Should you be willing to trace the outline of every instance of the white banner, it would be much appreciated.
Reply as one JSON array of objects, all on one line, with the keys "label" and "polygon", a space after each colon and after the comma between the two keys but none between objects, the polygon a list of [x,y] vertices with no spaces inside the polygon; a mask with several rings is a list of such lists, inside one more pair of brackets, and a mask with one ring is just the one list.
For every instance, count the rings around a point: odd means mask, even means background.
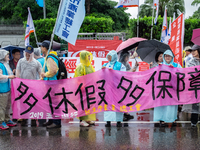
[{"label": "white banner", "polygon": [[[67,68],[68,78],[73,78],[74,76],[74,74],[76,67],[80,62],[80,58],[78,57],[63,57],[63,60],[66,67]],[[92,63],[93,66],[95,70],[96,71],[101,69],[103,64],[108,62],[106,58],[100,58],[94,57]],[[129,63],[132,68],[134,66],[136,61],[138,62],[142,62],[141,59],[137,58],[135,59],[130,59]],[[137,68],[137,72],[139,69],[140,68]]]}]

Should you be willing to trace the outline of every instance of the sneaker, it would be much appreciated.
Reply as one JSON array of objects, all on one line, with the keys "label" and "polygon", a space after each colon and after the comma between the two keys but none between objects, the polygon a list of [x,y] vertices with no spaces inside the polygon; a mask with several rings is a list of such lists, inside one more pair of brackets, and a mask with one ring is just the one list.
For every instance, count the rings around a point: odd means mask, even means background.
[{"label": "sneaker", "polygon": [[53,122],[54,121],[50,119],[48,122],[43,123],[43,127],[45,127],[50,126]]},{"label": "sneaker", "polygon": [[0,129],[7,130],[5,129],[9,129],[9,125],[8,127],[5,122],[2,122],[2,124],[0,124]]},{"label": "sneaker", "polygon": [[47,128],[47,129],[60,128],[61,128],[61,125],[57,125],[54,123],[53,123],[45,128]]},{"label": "sneaker", "polygon": [[90,125],[95,125],[95,121],[85,121]]},{"label": "sneaker", "polygon": [[7,122],[7,126],[12,127],[17,125],[18,124],[10,120]]},{"label": "sneaker", "polygon": [[198,125],[196,124],[191,123],[191,127],[196,127]]},{"label": "sneaker", "polygon": [[80,124],[80,126],[85,127],[87,127],[91,125],[89,124],[85,121],[81,121]]},{"label": "sneaker", "polygon": [[124,121],[128,121],[135,118],[133,117],[135,116],[125,113],[124,113],[123,120]]},{"label": "sneaker", "polygon": [[122,127],[122,123],[121,122],[117,122],[117,127]]}]

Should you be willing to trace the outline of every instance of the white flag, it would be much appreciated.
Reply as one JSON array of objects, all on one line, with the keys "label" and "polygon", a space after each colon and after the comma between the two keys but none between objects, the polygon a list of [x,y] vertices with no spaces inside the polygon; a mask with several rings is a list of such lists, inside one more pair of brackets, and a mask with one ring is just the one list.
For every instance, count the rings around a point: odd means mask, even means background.
[{"label": "white flag", "polygon": [[166,37],[167,37],[168,33],[167,30],[168,32],[167,21],[167,9],[165,5],[165,10],[163,19],[163,23],[161,35],[161,42],[168,44],[168,41]]},{"label": "white flag", "polygon": [[175,18],[175,13],[174,11],[173,18],[173,23],[175,21],[176,17]]},{"label": "white flag", "polygon": [[171,18],[170,16],[169,28],[167,37],[166,41],[167,39],[167,44],[169,44],[169,40],[171,36]]},{"label": "white flag", "polygon": [[61,6],[59,15],[56,22],[55,34],[62,39],[74,45],[75,45],[78,33],[84,19],[85,15],[85,0],[77,1],[73,1],[73,3],[70,2],[72,1],[67,0],[63,0]]},{"label": "white flag", "polygon": [[32,17],[31,14],[29,7],[28,10],[28,16],[26,28],[25,37],[25,46],[26,46],[30,45],[29,40],[29,35],[33,32],[35,32],[35,30]]},{"label": "white flag", "polygon": [[114,7],[116,8],[123,7],[139,7],[139,0],[129,0],[131,1],[127,0],[119,0],[118,4]]},{"label": "white flag", "polygon": [[159,2],[156,6],[156,15],[154,21],[155,26],[156,25],[158,16],[159,8]]},{"label": "white flag", "polygon": [[159,0],[154,0],[154,3],[153,1],[154,6],[157,6],[159,2]]}]

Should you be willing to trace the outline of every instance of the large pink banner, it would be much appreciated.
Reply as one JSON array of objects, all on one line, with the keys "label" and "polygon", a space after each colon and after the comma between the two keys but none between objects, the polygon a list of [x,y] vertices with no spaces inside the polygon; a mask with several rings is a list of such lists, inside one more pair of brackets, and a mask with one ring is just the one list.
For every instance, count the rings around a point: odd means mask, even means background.
[{"label": "large pink banner", "polygon": [[17,79],[12,80],[12,102],[13,118],[51,119],[52,118],[71,118],[107,111],[129,112],[138,111],[155,107],[169,105],[174,105],[198,103],[200,102],[200,68],[199,66],[182,69],[183,68],[175,68],[164,65],[160,65],[147,71],[139,72],[124,72],[106,69],[103,69],[91,74],[77,78],[53,81],[30,80],[15,78]]}]

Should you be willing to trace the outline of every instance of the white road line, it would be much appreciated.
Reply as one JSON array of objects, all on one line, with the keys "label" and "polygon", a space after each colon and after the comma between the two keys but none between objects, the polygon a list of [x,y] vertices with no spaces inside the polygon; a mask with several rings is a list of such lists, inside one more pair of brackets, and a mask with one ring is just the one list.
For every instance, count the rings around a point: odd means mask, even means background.
[{"label": "white road line", "polygon": [[[142,124],[140,123],[145,124],[158,123],[161,123],[158,121],[130,121],[126,122],[121,122],[123,123],[127,123],[140,124],[138,123]],[[191,121],[176,121],[176,123],[191,123]],[[104,123],[105,125],[106,121],[95,121],[95,123]],[[68,123],[81,123],[78,121],[71,121]],[[113,123],[118,123],[116,122],[110,122]],[[198,122],[199,124],[200,122],[200,121]]]}]

